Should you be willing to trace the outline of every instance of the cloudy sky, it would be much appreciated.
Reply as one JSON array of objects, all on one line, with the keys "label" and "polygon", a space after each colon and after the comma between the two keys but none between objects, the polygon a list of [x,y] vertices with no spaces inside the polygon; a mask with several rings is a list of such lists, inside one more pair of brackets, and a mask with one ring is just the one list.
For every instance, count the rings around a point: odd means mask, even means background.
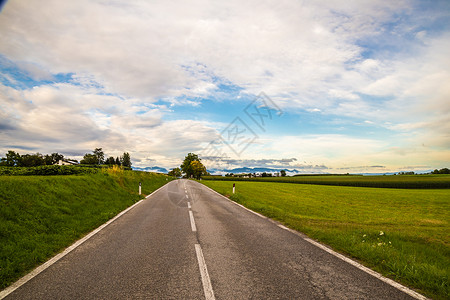
[{"label": "cloudy sky", "polygon": [[134,166],[160,166],[168,168],[178,166],[188,152],[200,153],[208,167],[269,166],[302,170],[306,172],[383,172],[401,170],[424,170],[450,166],[450,1],[283,1],[209,1],[31,0],[9,0],[0,11],[0,156],[10,149],[25,154],[59,152],[77,160],[97,147],[102,147],[107,155],[117,156],[125,151],[130,152]]}]

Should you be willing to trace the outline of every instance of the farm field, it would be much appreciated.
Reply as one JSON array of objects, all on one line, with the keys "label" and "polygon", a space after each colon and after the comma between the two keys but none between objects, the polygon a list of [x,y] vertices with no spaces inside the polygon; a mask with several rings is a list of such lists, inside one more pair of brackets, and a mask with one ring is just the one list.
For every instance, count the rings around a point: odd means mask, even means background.
[{"label": "farm field", "polygon": [[344,186],[368,187],[391,188],[432,188],[436,189],[445,188],[450,188],[450,175],[439,175],[426,174],[422,175],[397,175],[375,176],[349,175],[306,175],[290,177],[267,177],[245,178],[232,177],[212,176],[204,176],[203,179],[208,180],[241,181],[281,182],[288,183],[310,184]]},{"label": "farm field", "polygon": [[257,212],[279,221],[289,227],[304,233],[360,261],[364,264],[385,275],[436,299],[449,299],[450,257],[450,189],[398,189],[294,184],[275,182],[256,182],[236,181],[236,194],[232,194],[232,182],[203,180],[202,183],[237,202]]},{"label": "farm field", "polygon": [[75,241],[113,217],[123,210],[143,197],[138,195],[139,182],[142,182],[142,194],[149,194],[172,179],[163,175],[144,172],[124,171],[117,168],[95,174],[52,176],[0,176],[0,289],[4,288]]}]

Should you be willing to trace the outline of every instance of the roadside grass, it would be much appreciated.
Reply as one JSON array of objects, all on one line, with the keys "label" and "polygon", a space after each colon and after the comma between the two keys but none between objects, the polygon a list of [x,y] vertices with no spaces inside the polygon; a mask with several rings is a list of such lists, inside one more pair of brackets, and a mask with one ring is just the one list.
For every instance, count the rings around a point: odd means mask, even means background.
[{"label": "roadside grass", "polygon": [[352,187],[344,187],[265,182],[236,182],[236,194],[232,194],[232,183],[225,181],[211,181],[203,180],[202,183],[237,202],[264,215],[279,221],[287,226],[329,245],[336,250],[352,257],[386,276],[418,290],[428,296],[437,299],[450,299],[450,225],[450,190],[446,189],[433,190],[413,189],[391,189]]},{"label": "roadside grass", "polygon": [[288,177],[262,177],[246,178],[234,177],[212,176],[204,176],[203,180],[245,181],[256,182],[282,182],[287,183],[310,184],[324,185],[343,186],[368,187],[388,188],[423,189],[450,189],[450,175],[421,174],[423,175],[397,175],[375,176],[351,175],[307,175]]},{"label": "roadside grass", "polygon": [[149,194],[170,180],[167,176],[151,173],[132,171],[117,171],[109,170],[97,174],[81,175],[49,176],[0,176],[0,289],[3,289],[28,272],[68,246],[78,239],[107,221],[143,197],[138,195],[138,186],[141,181],[143,194]]}]

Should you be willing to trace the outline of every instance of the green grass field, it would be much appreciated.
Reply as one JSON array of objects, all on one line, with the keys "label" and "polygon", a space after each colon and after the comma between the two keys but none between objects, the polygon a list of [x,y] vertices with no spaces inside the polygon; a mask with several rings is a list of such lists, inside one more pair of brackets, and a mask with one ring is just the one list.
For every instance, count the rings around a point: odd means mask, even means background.
[{"label": "green grass field", "polygon": [[115,169],[94,174],[84,175],[50,176],[0,176],[0,289],[4,288],[75,241],[113,217],[117,214],[143,197],[138,195],[138,184],[142,181],[142,193],[149,194],[170,180],[167,176],[145,172],[127,171]]},{"label": "green grass field", "polygon": [[245,178],[214,176],[203,176],[204,181],[205,180],[250,181],[267,182],[283,182],[288,183],[311,184],[325,185],[344,186],[369,187],[388,188],[414,188],[433,189],[450,188],[450,175],[439,175],[425,174],[423,175],[397,175],[375,176],[349,175],[306,175],[290,177],[267,177]]},{"label": "green grass field", "polygon": [[[302,232],[360,261],[370,267],[395,280],[399,281],[424,293],[428,296],[438,299],[449,299],[450,259],[450,189],[394,189],[314,185],[265,182],[252,182],[236,181],[236,194],[232,195],[231,199],[251,209],[281,222],[289,227]],[[202,183],[225,195],[230,195],[232,190],[232,182],[203,180]]]}]

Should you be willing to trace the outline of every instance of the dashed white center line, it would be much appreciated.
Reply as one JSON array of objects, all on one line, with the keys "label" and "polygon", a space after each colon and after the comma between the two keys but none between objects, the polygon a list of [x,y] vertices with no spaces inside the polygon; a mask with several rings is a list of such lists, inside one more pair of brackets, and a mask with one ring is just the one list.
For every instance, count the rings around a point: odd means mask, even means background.
[{"label": "dashed white center line", "polygon": [[193,232],[196,232],[197,231],[193,215],[192,211],[189,211],[189,215],[191,224],[191,228]]},{"label": "dashed white center line", "polygon": [[[212,287],[206,264],[200,244],[195,244],[195,249],[197,257],[203,287],[205,298],[207,300],[215,300],[215,296]],[[191,209],[191,205],[189,201],[187,201],[187,205],[189,210],[189,215],[192,232],[196,232],[197,230],[192,210]],[[188,193],[185,187],[186,198],[189,199]]]},{"label": "dashed white center line", "polygon": [[202,283],[206,300],[215,300],[215,298],[210,279],[202,251],[201,247],[199,244],[195,244],[195,248],[197,256],[200,271],[201,275]]}]

